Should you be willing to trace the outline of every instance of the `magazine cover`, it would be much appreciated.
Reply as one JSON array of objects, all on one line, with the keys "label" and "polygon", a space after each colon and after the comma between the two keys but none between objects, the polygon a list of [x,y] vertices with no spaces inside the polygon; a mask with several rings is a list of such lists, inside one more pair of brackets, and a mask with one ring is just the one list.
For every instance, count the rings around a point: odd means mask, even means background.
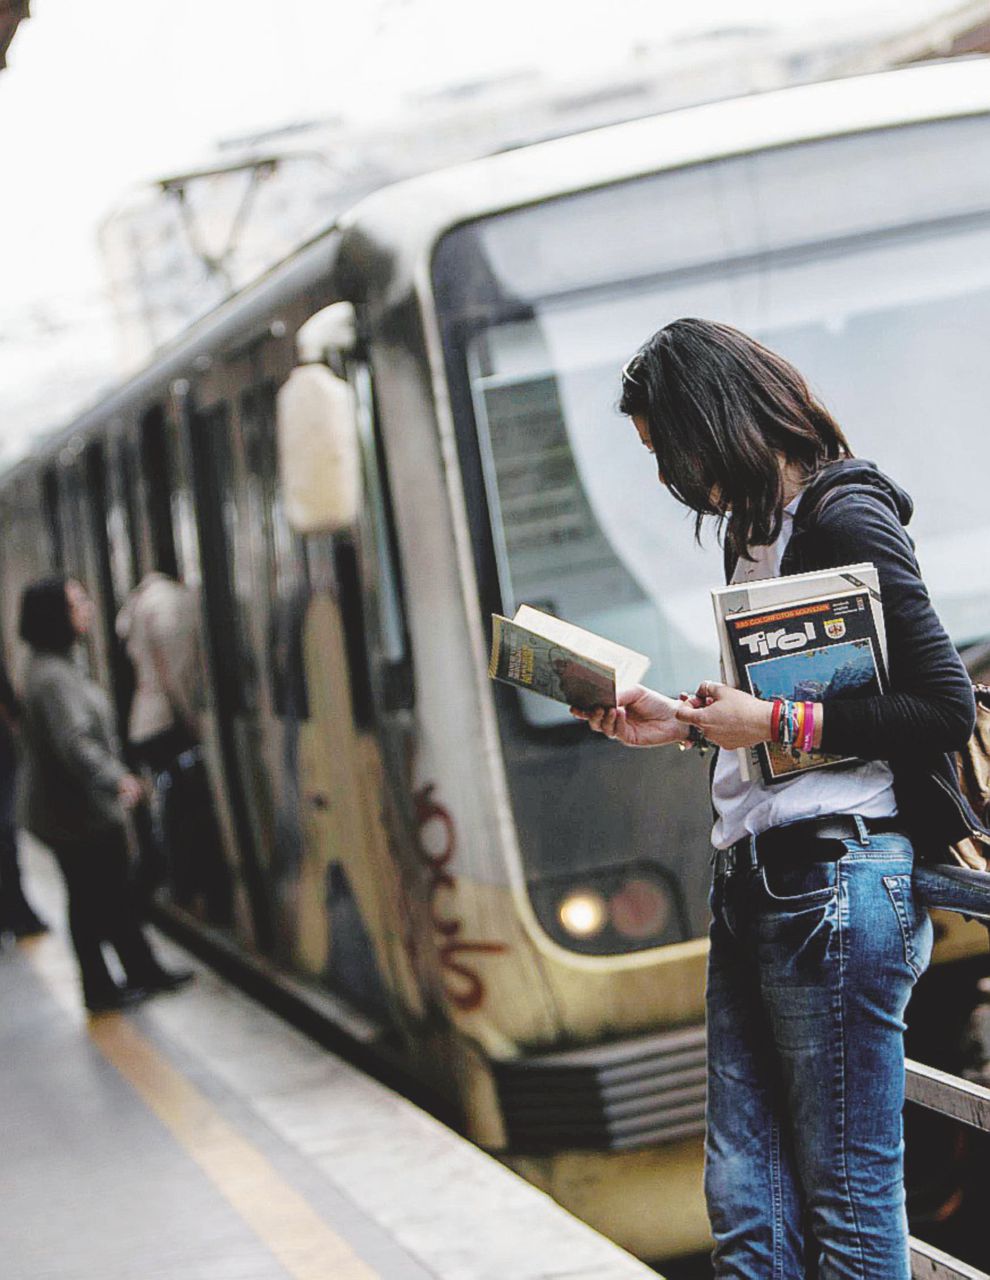
[{"label": "magazine cover", "polygon": [[[836,698],[876,696],[886,685],[884,658],[868,588],[828,597],[731,616],[725,619],[729,644],[741,687],[761,699],[785,698],[794,701],[819,702]],[[798,747],[767,743],[756,748],[764,779],[768,784],[784,780],[800,772],[848,763],[853,758],[802,752]]]},{"label": "magazine cover", "polygon": [[[857,590],[868,591],[882,657],[886,665],[886,638],[878,576],[874,564],[864,562],[851,565],[774,578],[736,582],[711,591],[720,646],[720,662],[723,681],[735,687],[748,688],[737,669],[729,638],[728,619],[756,611],[765,612],[777,607],[794,607],[806,601],[815,601]],[[756,748],[737,751],[742,777],[749,782],[763,772]]]},{"label": "magazine cover", "polygon": [[587,658],[505,618],[494,614],[492,655],[488,674],[493,678],[589,711],[597,706],[612,707],[616,706],[616,685],[614,669]]}]

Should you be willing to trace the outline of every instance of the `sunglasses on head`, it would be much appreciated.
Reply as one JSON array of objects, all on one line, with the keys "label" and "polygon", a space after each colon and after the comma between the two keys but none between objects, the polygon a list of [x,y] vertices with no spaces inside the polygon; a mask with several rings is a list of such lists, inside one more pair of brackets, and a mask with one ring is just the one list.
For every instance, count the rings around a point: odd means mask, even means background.
[{"label": "sunglasses on head", "polygon": [[621,377],[623,382],[627,382],[633,386],[638,388],[640,385],[631,369],[638,359],[638,352],[627,361],[621,370]]}]

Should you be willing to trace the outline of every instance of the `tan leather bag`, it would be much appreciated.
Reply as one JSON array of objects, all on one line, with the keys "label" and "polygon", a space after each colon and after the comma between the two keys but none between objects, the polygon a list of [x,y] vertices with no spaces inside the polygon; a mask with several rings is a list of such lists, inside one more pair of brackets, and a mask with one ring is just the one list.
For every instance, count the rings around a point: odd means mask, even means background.
[{"label": "tan leather bag", "polygon": [[[990,827],[990,685],[974,685],[977,709],[976,727],[968,743],[957,755],[958,774],[961,790],[984,826]],[[990,838],[975,833],[970,837],[950,846],[950,854],[958,865],[975,870],[990,871]]]}]

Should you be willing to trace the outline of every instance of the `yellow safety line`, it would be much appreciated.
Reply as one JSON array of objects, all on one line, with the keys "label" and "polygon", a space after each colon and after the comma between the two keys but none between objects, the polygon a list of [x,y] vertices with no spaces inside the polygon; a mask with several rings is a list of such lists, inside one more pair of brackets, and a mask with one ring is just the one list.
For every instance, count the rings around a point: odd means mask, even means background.
[{"label": "yellow safety line", "polygon": [[[89,1037],[204,1172],[249,1228],[275,1256],[294,1280],[378,1280],[379,1274],[355,1254],[347,1241],[331,1229],[301,1195],[285,1182],[261,1153],[226,1121],[211,1104],[121,1013],[93,1018],[89,1023]],[[53,952],[58,942],[51,937],[25,948],[35,969],[63,1008],[79,1010],[74,983]]]}]

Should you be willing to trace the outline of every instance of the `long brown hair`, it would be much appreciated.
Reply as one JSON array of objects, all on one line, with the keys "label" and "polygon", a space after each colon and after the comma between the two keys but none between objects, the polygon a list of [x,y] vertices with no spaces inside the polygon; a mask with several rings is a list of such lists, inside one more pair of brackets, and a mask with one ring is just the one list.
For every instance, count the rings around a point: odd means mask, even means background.
[{"label": "long brown hair", "polygon": [[784,493],[777,455],[798,466],[807,478],[827,462],[852,455],[843,432],[826,409],[815,399],[800,373],[788,361],[730,325],[686,317],[660,328],[640,349],[624,369],[620,412],[646,420],[660,476],[675,498],[697,513],[696,534],[699,538],[705,515],[717,517],[736,556],[745,556],[750,546],[771,544],[780,533]]},{"label": "long brown hair", "polygon": [[61,574],[34,581],[24,588],[21,600],[19,627],[19,635],[34,651],[41,653],[62,654],[69,653],[77,639],[72,623],[66,589],[69,580]]}]

